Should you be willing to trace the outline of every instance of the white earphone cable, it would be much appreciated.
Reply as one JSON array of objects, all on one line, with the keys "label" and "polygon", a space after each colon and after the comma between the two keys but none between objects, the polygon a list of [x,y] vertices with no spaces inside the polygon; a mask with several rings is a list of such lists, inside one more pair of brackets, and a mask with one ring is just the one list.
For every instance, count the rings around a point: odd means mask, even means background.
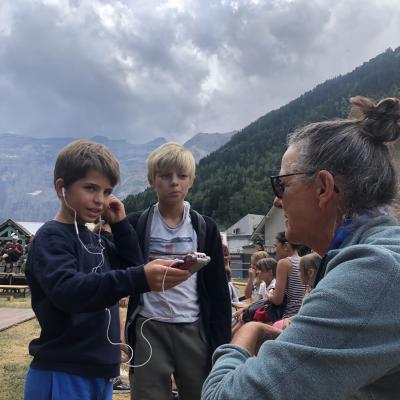
[{"label": "white earphone cable", "polygon": [[[125,362],[121,363],[130,367],[135,368],[141,367],[145,365],[149,362],[151,358],[153,353],[153,349],[150,342],[146,337],[143,332],[143,328],[145,324],[149,321],[154,320],[158,320],[162,319],[167,320],[172,319],[173,311],[171,305],[168,300],[165,293],[165,280],[170,267],[168,267],[165,272],[162,283],[162,293],[169,308],[171,313],[171,317],[153,317],[145,319],[142,324],[140,330],[141,335],[149,347],[150,351],[149,355],[146,361],[140,364],[134,365],[130,364],[134,355],[133,349],[129,344],[120,342],[121,343],[116,343],[112,342],[109,336],[109,331],[111,323],[111,313],[108,307],[104,310],[108,313],[108,320],[106,332],[106,336],[108,341],[111,345],[118,346],[125,346],[129,350],[130,354],[129,359]],[[98,235],[98,240],[100,251],[98,252],[94,252],[88,249],[86,245],[81,240],[77,223],[77,213],[75,209],[69,205],[66,199],[65,194],[65,189],[63,188],[62,192],[64,201],[67,207],[74,212],[74,225],[78,240],[86,252],[93,255],[98,255],[102,258],[99,263],[96,267],[92,268],[92,272],[97,272],[103,267],[105,262],[104,253],[104,247],[101,241],[101,230],[99,230]]]}]

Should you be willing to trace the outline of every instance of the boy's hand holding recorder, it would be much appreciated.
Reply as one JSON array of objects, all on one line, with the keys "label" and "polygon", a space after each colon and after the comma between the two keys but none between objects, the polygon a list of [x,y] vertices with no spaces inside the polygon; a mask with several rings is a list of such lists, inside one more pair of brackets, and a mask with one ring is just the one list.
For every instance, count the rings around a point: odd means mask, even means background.
[{"label": "boy's hand holding recorder", "polygon": [[177,268],[170,268],[166,269],[166,267],[172,267],[176,264],[176,260],[156,259],[144,265],[145,276],[149,286],[152,291],[161,291],[169,289],[179,284],[189,278],[191,274],[189,271],[182,270]]}]

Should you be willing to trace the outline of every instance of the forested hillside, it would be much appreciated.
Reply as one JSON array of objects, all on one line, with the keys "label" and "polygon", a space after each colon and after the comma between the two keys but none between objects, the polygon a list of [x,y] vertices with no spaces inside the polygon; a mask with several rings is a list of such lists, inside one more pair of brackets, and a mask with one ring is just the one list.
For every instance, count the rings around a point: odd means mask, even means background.
[{"label": "forested hillside", "polygon": [[[349,98],[356,95],[361,95],[377,99],[388,96],[400,97],[400,47],[395,50],[390,49],[347,74],[327,81],[288,104],[261,117],[238,133],[224,146],[200,161],[196,175],[196,180],[188,198],[194,208],[200,212],[214,218],[222,230],[248,213],[265,214],[272,205],[273,196],[269,183],[269,175],[279,172],[280,160],[285,148],[287,134],[296,128],[310,122],[346,116],[349,110]],[[128,196],[124,202],[128,211],[143,209],[149,204],[155,201],[155,196],[150,188],[135,196]]]}]

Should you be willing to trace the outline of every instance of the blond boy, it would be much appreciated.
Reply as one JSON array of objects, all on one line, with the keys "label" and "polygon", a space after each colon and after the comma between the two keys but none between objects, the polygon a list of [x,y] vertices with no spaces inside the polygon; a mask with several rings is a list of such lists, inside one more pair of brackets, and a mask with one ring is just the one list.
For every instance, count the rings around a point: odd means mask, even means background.
[{"label": "blond boy", "polygon": [[[195,251],[205,252],[211,258],[211,262],[201,270],[191,276],[186,282],[159,294],[153,292],[140,296],[131,296],[128,309],[127,334],[129,342],[134,349],[134,365],[146,363],[143,367],[131,368],[131,377],[132,397],[136,400],[171,400],[171,376],[175,378],[180,400],[193,400],[200,399],[202,385],[209,371],[212,352],[221,344],[229,342],[231,334],[231,312],[229,292],[225,272],[223,252],[219,233],[215,222],[193,210],[185,198],[194,181],[195,175],[195,161],[190,151],[175,143],[167,143],[154,150],[150,155],[147,162],[149,183],[156,190],[158,202],[143,212],[132,214],[128,218],[138,235],[143,256],[146,261],[156,258],[176,258]],[[140,332],[143,324],[148,318],[153,318],[143,326],[143,334],[152,346],[152,355],[150,359],[150,349]]]}]

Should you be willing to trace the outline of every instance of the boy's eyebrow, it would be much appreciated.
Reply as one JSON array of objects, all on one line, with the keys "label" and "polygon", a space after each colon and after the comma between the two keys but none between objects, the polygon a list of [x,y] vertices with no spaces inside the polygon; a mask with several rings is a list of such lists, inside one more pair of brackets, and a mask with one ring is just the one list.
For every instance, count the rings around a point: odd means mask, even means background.
[{"label": "boy's eyebrow", "polygon": [[[97,188],[101,186],[97,183],[91,181],[87,181],[83,183],[85,184],[83,185],[91,185],[96,187]],[[113,190],[114,188],[113,186],[109,186],[109,187],[104,188],[107,190]]]}]

